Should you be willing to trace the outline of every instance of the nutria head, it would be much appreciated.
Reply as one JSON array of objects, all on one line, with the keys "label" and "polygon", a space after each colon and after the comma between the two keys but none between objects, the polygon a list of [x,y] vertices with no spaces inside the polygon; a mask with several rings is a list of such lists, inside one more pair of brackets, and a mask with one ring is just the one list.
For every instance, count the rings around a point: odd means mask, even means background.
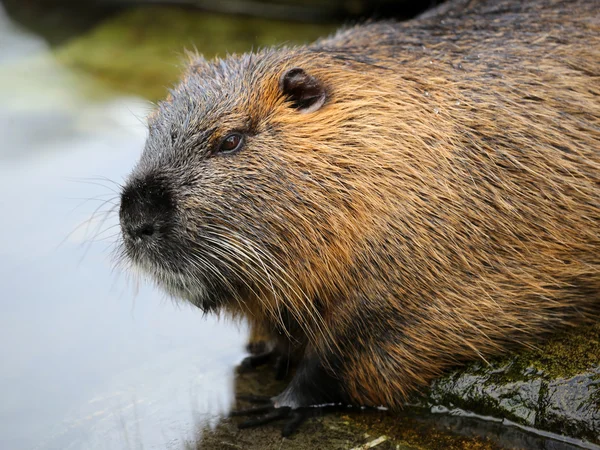
[{"label": "nutria head", "polygon": [[[148,138],[142,156],[122,191],[120,214],[124,255],[173,295],[187,299],[205,310],[214,309],[229,301],[247,301],[249,297],[271,298],[275,303],[284,298],[298,297],[301,304],[314,296],[323,283],[331,282],[330,275],[316,266],[331,268],[346,259],[347,245],[342,236],[353,205],[349,198],[348,186],[338,179],[339,172],[347,170],[346,153],[338,165],[335,155],[323,151],[341,138],[333,128],[339,114],[332,111],[336,93],[325,78],[326,67],[309,54],[296,54],[289,49],[230,58],[210,63],[199,59],[194,60],[183,80],[150,118]],[[300,279],[312,273],[310,282]]]}]

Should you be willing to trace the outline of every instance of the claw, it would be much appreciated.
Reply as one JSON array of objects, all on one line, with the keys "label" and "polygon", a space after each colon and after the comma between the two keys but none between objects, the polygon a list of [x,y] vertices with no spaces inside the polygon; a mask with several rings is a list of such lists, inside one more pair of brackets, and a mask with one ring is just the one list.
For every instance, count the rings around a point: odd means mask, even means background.
[{"label": "claw", "polygon": [[[287,407],[276,408],[273,406],[268,407],[263,407],[262,409],[267,408],[271,411],[264,416],[254,419],[250,419],[238,424],[238,428],[242,429],[260,426],[274,421],[281,420],[287,418],[290,414],[291,408]],[[260,409],[262,408],[254,408],[256,409]]]},{"label": "claw", "polygon": [[251,428],[261,426],[276,421],[287,419],[282,430],[282,437],[288,437],[296,432],[300,426],[310,415],[309,408],[292,409],[289,407],[283,407],[277,408],[271,405],[266,406],[236,411],[231,413],[232,416],[249,415],[267,413],[264,416],[253,419],[249,419],[237,425],[239,429]]},{"label": "claw", "polygon": [[321,414],[325,411],[333,412],[338,410],[342,407],[339,405],[315,406],[309,407],[301,407],[294,409],[286,406],[280,407],[275,407],[272,399],[266,396],[246,395],[238,395],[236,399],[260,406],[232,411],[230,414],[231,417],[262,415],[262,416],[246,420],[238,424],[238,428],[242,429],[256,427],[280,420],[286,420],[281,433],[282,437],[288,437],[295,433],[305,420],[310,417]]},{"label": "claw", "polygon": [[260,404],[260,406],[232,411],[230,417],[248,416],[262,414],[264,416],[246,420],[238,424],[238,428],[241,429],[256,427],[276,421],[288,419],[284,425],[282,431],[282,437],[287,437],[293,434],[306,419],[309,415],[309,408],[303,408],[293,409],[289,407],[275,407],[269,397],[249,395],[239,395],[236,399],[250,403]]}]

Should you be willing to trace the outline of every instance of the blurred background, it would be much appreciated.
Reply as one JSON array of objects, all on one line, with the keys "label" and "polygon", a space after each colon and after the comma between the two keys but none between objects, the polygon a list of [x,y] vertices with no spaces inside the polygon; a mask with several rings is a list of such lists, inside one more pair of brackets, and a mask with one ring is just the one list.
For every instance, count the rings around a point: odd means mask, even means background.
[{"label": "blurred background", "polygon": [[199,439],[198,430],[213,423],[232,406],[233,368],[243,357],[247,331],[245,325],[217,321],[186,305],[167,299],[153,288],[112,267],[111,252],[118,234],[117,214],[119,185],[139,156],[145,137],[145,117],[179,76],[184,48],[196,48],[208,57],[284,42],[303,43],[330,33],[341,24],[382,17],[408,18],[430,5],[431,1],[413,2],[397,0],[266,1],[144,0],[116,1],[0,0],[0,333],[0,448],[10,450],[33,449],[118,449],[183,448]]}]

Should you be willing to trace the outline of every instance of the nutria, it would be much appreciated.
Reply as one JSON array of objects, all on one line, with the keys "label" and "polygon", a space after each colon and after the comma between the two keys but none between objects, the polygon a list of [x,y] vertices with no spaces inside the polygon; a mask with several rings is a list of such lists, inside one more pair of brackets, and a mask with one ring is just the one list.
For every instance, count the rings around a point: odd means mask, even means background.
[{"label": "nutria", "polygon": [[310,46],[273,48],[210,62],[194,55],[182,81],[149,119],[149,140],[123,191],[120,212],[124,258],[145,271],[161,287],[203,309],[247,317],[269,330],[278,348],[301,360],[289,386],[273,400],[270,413],[250,425],[288,416],[296,426],[307,406],[334,403],[399,408],[410,394],[458,362],[497,354],[515,345],[530,345],[559,327],[595,319],[600,297],[600,7],[586,0],[455,1],[412,21],[374,23],[343,30]]}]

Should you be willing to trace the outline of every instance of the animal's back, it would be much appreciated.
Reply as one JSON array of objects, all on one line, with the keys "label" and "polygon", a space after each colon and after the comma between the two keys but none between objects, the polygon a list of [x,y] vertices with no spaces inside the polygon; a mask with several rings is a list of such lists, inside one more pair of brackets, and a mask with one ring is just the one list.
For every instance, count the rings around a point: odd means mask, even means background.
[{"label": "animal's back", "polygon": [[[568,322],[596,316],[600,299],[600,10],[596,2],[557,2],[455,2],[439,15],[429,13],[419,20],[403,24],[381,23],[349,29],[316,44],[316,50],[363,63],[365,67],[380,67],[366,85],[383,97],[368,114],[389,123],[390,131],[353,155],[362,168],[363,189],[371,193],[373,225],[363,227],[366,231],[352,276],[359,281],[354,288],[371,301],[348,301],[332,318],[333,326],[345,329],[342,347],[346,346],[351,363],[348,376],[353,395],[370,404],[398,404],[406,387],[438,375],[443,368],[465,358],[480,357],[500,351],[508,345],[533,343],[540,335]],[[375,281],[361,285],[366,278]]]}]

